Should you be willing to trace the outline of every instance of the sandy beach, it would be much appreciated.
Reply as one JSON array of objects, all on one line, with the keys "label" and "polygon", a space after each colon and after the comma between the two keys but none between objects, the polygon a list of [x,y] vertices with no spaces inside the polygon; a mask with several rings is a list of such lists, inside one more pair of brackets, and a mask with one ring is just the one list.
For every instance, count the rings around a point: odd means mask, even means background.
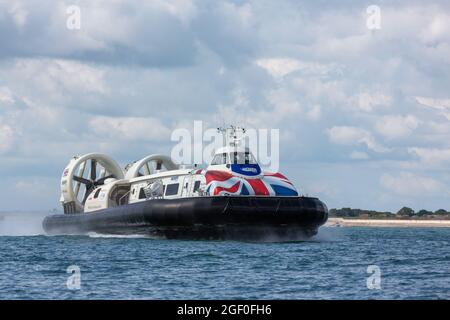
[{"label": "sandy beach", "polygon": [[402,220],[386,219],[382,220],[370,219],[353,219],[333,218],[329,218],[325,225],[329,227],[356,227],[360,226],[375,227],[450,227],[450,220]]}]

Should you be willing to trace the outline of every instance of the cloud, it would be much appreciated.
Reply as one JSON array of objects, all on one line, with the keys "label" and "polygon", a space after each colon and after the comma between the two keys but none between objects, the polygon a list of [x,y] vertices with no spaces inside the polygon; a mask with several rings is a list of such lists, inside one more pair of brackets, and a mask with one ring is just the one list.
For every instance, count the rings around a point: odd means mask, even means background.
[{"label": "cloud", "polygon": [[392,102],[392,98],[388,95],[378,92],[372,93],[366,92],[362,92],[354,98],[356,100],[356,104],[358,108],[364,111],[369,112],[373,111],[374,107],[385,106],[389,106]]},{"label": "cloud", "polygon": [[417,102],[425,106],[426,106],[440,110],[443,110],[450,109],[450,99],[437,99],[428,97],[424,97],[416,96],[415,98]]},{"label": "cloud", "polygon": [[408,152],[418,157],[425,167],[429,168],[434,168],[438,166],[442,166],[446,167],[450,166],[450,149],[426,148],[412,147],[408,148]]},{"label": "cloud", "polygon": [[0,104],[8,105],[13,104],[15,100],[11,91],[8,87],[0,87]]},{"label": "cloud", "polygon": [[170,135],[170,130],[161,123],[158,119],[152,118],[124,117],[115,118],[103,116],[98,116],[90,120],[89,124],[92,131],[97,135],[104,138],[123,140],[155,141],[166,140]]},{"label": "cloud", "polygon": [[450,42],[450,37],[448,31],[450,28],[450,14],[444,12],[440,12],[442,13],[435,14],[429,21],[427,25],[421,32],[419,36],[425,43],[430,44],[435,44],[441,42]]},{"label": "cloud", "polygon": [[321,106],[316,104],[317,105],[313,105],[307,112],[307,117],[312,120],[315,121],[319,119],[320,119],[321,113]]},{"label": "cloud", "polygon": [[184,23],[187,24],[194,18],[198,15],[198,10],[196,6],[193,1],[189,0],[174,0],[170,1],[164,0],[159,0],[157,1],[153,1],[153,3],[166,8],[166,10],[179,19]]},{"label": "cloud", "polygon": [[106,7],[87,1],[74,2],[80,7],[81,30],[70,30],[65,26],[69,16],[66,9],[74,3],[67,4],[48,0],[38,1],[34,0],[26,1],[15,0],[11,4],[9,1],[0,3],[0,8],[4,13],[4,18],[0,20],[0,35],[2,42],[0,57],[31,57],[36,56],[63,59],[76,59],[107,64],[155,66],[168,66],[191,65],[197,53],[195,39],[187,26],[198,11],[192,1],[182,0],[141,2],[137,1],[110,1]]},{"label": "cloud", "polygon": [[378,144],[374,139],[371,133],[366,130],[355,127],[347,126],[336,126],[326,131],[331,142],[338,144],[351,146],[352,145],[364,144],[370,149],[376,152],[387,152],[388,149]]},{"label": "cloud", "polygon": [[13,134],[13,130],[10,126],[3,124],[0,121],[0,153],[2,153],[6,151],[12,146]]},{"label": "cloud", "polygon": [[274,77],[282,77],[288,74],[301,68],[301,62],[295,59],[285,58],[274,58],[272,59],[260,59],[256,61],[256,64],[267,71],[271,75]]},{"label": "cloud", "polygon": [[281,78],[293,72],[298,71],[303,76],[318,76],[320,77],[325,76],[331,73],[342,74],[341,66],[334,64],[326,64],[315,62],[302,61],[297,59],[291,58],[265,58],[256,60],[256,65],[257,65],[267,71],[269,74],[275,78]]},{"label": "cloud", "polygon": [[23,3],[19,1],[15,0],[11,1],[6,2],[7,7],[7,11],[12,17],[14,22],[19,29],[24,27],[27,21],[28,13],[28,12],[24,7]]},{"label": "cloud", "polygon": [[415,98],[417,102],[421,104],[422,105],[427,106],[440,111],[439,113],[450,121],[450,99],[437,99],[433,98],[416,96]]},{"label": "cloud", "polygon": [[376,130],[382,135],[389,139],[393,139],[402,138],[407,136],[411,134],[413,130],[417,128],[420,122],[416,117],[411,115],[404,116],[400,116],[385,116],[380,119],[376,122]]},{"label": "cloud", "polygon": [[331,141],[338,144],[350,145],[361,142],[359,141],[364,137],[366,137],[370,134],[366,131],[355,127],[343,126],[337,126],[328,130],[328,134]]},{"label": "cloud", "polygon": [[381,185],[388,190],[399,195],[411,197],[418,196],[417,197],[450,195],[448,187],[442,183],[432,178],[420,176],[409,172],[402,172],[396,175],[383,174],[380,179]]},{"label": "cloud", "polygon": [[97,93],[105,94],[109,92],[105,84],[104,79],[104,71],[99,68],[75,61],[56,59],[18,59],[14,67],[11,71],[11,76],[23,79],[28,79],[35,85],[51,94],[57,95],[62,90],[74,92]]},{"label": "cloud", "polygon": [[[280,129],[282,172],[297,179],[294,183],[309,191],[316,180],[346,192],[326,194],[327,206],[358,204],[365,208],[390,209],[405,205],[431,207],[448,205],[448,196],[404,198],[405,204],[394,198],[384,202],[377,201],[386,189],[380,185],[379,178],[401,168],[416,176],[430,178],[445,184],[449,180],[447,151],[450,147],[450,104],[448,98],[450,59],[450,39],[448,35],[449,6],[446,2],[396,1],[382,6],[381,30],[367,30],[365,8],[356,0],[341,4],[317,2],[243,0],[239,1],[157,0],[151,2],[115,0],[107,3],[79,0],[69,3],[47,0],[0,1],[0,128],[0,173],[12,179],[0,187],[0,191],[8,191],[8,185],[14,185],[16,172],[21,172],[24,177],[41,175],[54,180],[53,193],[40,196],[49,207],[56,206],[60,169],[72,155],[96,151],[109,153],[123,163],[141,157],[143,148],[170,154],[170,130],[177,126],[189,127],[196,120],[203,120],[211,127],[233,122],[247,127]],[[73,4],[81,7],[81,30],[68,30],[66,7]],[[36,202],[7,199],[12,205],[31,206]]]},{"label": "cloud", "polygon": [[364,152],[357,151],[353,151],[350,155],[351,160],[352,159],[359,160],[365,160],[370,158],[368,154]]}]

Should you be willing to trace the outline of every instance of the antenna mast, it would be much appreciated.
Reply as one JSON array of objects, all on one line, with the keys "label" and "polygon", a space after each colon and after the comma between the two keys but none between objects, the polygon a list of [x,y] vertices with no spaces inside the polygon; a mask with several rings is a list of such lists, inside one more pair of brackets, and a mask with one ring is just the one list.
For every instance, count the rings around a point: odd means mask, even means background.
[{"label": "antenna mast", "polygon": [[242,127],[238,126],[230,125],[231,126],[225,128],[221,127],[217,128],[218,132],[223,134],[222,135],[224,136],[224,140],[226,145],[235,147],[239,145],[241,140],[245,137],[246,129]]}]

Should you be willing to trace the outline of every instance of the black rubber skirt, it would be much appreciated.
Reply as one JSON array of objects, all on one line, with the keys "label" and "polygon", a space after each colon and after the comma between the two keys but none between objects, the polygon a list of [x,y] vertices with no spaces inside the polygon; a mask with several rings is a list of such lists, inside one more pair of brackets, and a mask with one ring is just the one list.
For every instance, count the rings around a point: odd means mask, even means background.
[{"label": "black rubber skirt", "polygon": [[317,198],[303,197],[223,196],[219,197],[201,197],[170,199],[154,199],[88,213],[62,214],[49,216],[44,219],[43,226],[46,233],[54,235],[99,233],[100,234],[145,235],[168,238],[189,239],[238,239],[247,240],[270,239],[294,240],[315,235],[319,227],[325,223],[328,217],[328,211],[326,205]]}]

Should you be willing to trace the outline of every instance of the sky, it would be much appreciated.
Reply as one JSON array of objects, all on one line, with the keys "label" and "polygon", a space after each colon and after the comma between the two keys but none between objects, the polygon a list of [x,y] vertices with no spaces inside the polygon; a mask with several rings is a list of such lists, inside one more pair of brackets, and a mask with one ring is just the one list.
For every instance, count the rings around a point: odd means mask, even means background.
[{"label": "sky", "polygon": [[[417,210],[450,209],[450,4],[446,1],[297,1],[234,1],[156,0],[150,1],[110,0],[106,1],[0,0],[0,210],[47,210],[59,207],[59,183],[62,170],[73,155],[91,152],[106,152],[123,165],[153,153],[169,153],[174,144],[169,138],[175,128],[190,128],[197,119],[214,128],[224,122],[256,128],[280,128],[280,172],[288,176],[303,194],[320,197],[330,208],[347,207],[396,211],[405,205]],[[79,28],[69,27],[73,4],[80,9]],[[374,13],[366,11],[370,5],[378,6],[380,17],[375,28],[370,22]]]}]

